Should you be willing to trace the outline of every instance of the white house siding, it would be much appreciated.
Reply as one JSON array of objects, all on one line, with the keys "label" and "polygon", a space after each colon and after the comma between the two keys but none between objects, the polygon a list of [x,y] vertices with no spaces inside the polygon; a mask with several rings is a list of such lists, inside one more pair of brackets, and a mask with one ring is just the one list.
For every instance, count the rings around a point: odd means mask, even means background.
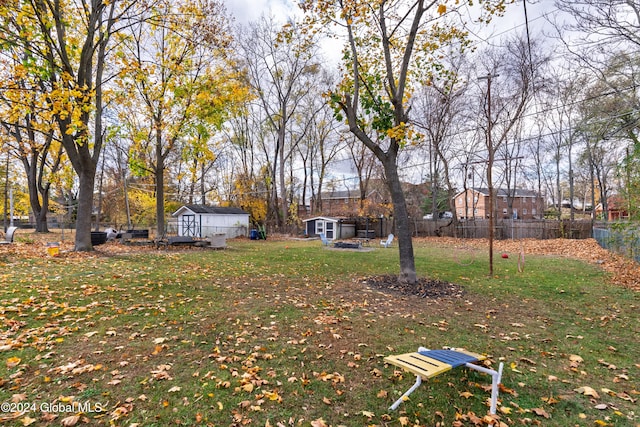
[{"label": "white house siding", "polygon": [[242,215],[238,214],[228,215],[208,215],[202,214],[201,219],[202,237],[211,236],[215,234],[226,234],[228,239],[241,236],[247,236],[249,225],[249,215]]}]

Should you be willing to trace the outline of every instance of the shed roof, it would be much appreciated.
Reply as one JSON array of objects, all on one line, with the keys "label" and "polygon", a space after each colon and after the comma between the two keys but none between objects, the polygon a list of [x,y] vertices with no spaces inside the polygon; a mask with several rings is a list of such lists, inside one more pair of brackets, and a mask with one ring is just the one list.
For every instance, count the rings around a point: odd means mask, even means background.
[{"label": "shed roof", "polygon": [[199,204],[187,204],[189,205],[184,205],[173,214],[173,216],[177,216],[185,210],[189,210],[194,213],[199,214],[228,215],[248,215],[248,213],[240,208],[234,207],[230,207],[210,206]]},{"label": "shed roof", "polygon": [[335,222],[342,222],[349,221],[349,219],[344,217],[333,217],[319,216],[315,216],[317,217],[308,218],[303,220],[303,222],[307,222],[317,220],[321,220]]}]

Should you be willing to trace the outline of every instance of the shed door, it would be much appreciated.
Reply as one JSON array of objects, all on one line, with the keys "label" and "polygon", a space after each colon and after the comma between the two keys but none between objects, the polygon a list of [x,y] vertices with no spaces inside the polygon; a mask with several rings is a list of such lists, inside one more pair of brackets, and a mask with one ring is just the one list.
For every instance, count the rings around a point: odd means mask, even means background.
[{"label": "shed door", "polygon": [[182,215],[182,235],[184,236],[199,237],[198,229],[199,231],[199,225],[197,222],[195,215]]},{"label": "shed door", "polygon": [[329,221],[325,222],[325,234],[327,239],[331,240],[335,238],[335,232],[334,227],[335,223],[333,222]]}]

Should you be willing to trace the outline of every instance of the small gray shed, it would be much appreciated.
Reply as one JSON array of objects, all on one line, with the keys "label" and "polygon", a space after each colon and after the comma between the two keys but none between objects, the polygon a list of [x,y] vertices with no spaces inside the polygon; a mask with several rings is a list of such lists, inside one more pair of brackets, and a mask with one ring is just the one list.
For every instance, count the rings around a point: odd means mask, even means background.
[{"label": "small gray shed", "polygon": [[343,218],[319,216],[302,220],[305,224],[305,235],[312,237],[316,237],[324,233],[328,240],[341,239],[348,239],[356,236],[356,224],[354,220]]}]

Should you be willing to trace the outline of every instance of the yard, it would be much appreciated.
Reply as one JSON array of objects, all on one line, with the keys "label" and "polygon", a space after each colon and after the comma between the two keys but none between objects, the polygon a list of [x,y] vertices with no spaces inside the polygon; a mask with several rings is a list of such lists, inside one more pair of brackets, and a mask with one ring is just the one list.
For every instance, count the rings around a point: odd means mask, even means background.
[{"label": "yard", "polygon": [[[486,425],[639,426],[640,373],[638,267],[600,249],[593,241],[497,241],[494,277],[487,277],[486,242],[419,238],[415,243],[417,273],[442,287],[434,292],[392,286],[382,277],[393,277],[397,270],[397,247],[370,251],[328,250],[317,241],[270,239],[266,241],[230,240],[225,251],[196,248],[147,248],[108,243],[90,254],[70,252],[70,239],[64,240],[59,257],[47,256],[45,243],[36,236],[19,233],[16,244],[0,246],[0,316],[3,326],[0,338],[0,400],[6,425],[67,425],[164,426],[168,425],[255,426],[481,426]],[[459,368],[428,381],[394,412],[387,409],[415,380],[382,360],[386,355],[414,351],[420,346],[431,348],[454,346],[488,354],[490,366],[505,365],[497,416],[488,416],[489,376]]]}]

